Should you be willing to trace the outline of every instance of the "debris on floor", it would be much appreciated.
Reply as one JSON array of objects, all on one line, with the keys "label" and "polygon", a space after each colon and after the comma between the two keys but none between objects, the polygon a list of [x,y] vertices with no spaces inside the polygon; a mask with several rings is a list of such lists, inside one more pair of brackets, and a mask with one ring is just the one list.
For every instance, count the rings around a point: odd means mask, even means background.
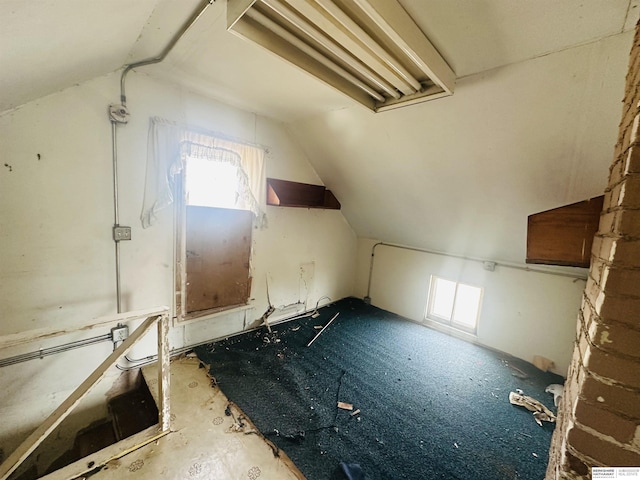
[{"label": "debris on floor", "polygon": [[330,325],[339,315],[339,312],[332,317],[329,321],[314,337],[307,345],[307,347],[310,347],[313,343]]},{"label": "debris on floor", "polygon": [[337,403],[338,408],[351,411],[353,410],[353,404],[348,403],[339,401]]},{"label": "debris on floor", "polygon": [[276,332],[271,331],[263,336],[263,344],[280,343],[281,341],[279,337],[278,339],[278,333]]},{"label": "debris on floor", "polygon": [[554,397],[554,405],[557,407],[563,394],[563,392],[564,386],[559,384],[551,384],[546,387],[545,392],[548,393],[552,393]]},{"label": "debris on floor", "polygon": [[556,421],[555,415],[545,406],[537,400],[531,397],[524,395],[522,390],[517,389],[517,392],[509,392],[509,400],[511,404],[523,407],[532,412],[537,425],[542,426],[542,421],[546,421],[552,423]]},{"label": "debris on floor", "polygon": [[501,359],[501,360],[503,364],[504,365],[512,370],[512,375],[518,378],[522,379],[526,379],[528,376],[525,372],[511,364],[506,360],[505,359]]},{"label": "debris on floor", "polygon": [[359,409],[357,409],[350,413],[350,417],[351,415],[352,417],[357,415],[361,413],[361,410]]},{"label": "debris on floor", "polygon": [[300,444],[305,440],[305,431],[298,431],[291,434],[285,434],[276,429],[274,429],[269,435],[274,435],[288,440],[293,443]]}]

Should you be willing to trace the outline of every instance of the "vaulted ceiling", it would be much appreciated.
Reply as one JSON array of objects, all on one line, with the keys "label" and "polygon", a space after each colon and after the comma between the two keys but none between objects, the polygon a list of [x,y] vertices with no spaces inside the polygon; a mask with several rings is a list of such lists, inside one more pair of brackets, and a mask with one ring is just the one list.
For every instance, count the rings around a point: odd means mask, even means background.
[{"label": "vaulted ceiling", "polygon": [[[226,31],[226,0],[216,0],[161,64],[145,67],[140,72],[172,82],[227,103],[281,121],[300,146],[326,185],[339,197],[348,221],[360,236],[489,258],[523,261],[527,214],[602,193],[612,154],[633,27],[638,19],[640,0],[473,0],[398,0],[457,74],[455,95],[422,104],[375,114],[267,51]],[[119,69],[124,65],[159,54],[184,21],[199,7],[201,0],[1,0],[0,9],[0,113],[72,85]]]}]

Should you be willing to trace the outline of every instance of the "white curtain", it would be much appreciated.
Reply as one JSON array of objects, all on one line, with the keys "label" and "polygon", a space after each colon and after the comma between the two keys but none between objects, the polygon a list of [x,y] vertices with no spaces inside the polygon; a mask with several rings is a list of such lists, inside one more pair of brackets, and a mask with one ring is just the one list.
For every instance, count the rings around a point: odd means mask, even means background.
[{"label": "white curtain", "polygon": [[256,219],[256,225],[262,228],[266,226],[266,182],[265,151],[261,148],[215,137],[188,127],[155,117],[150,119],[147,153],[147,168],[142,212],[141,217],[142,226],[146,228],[154,224],[160,211],[174,203],[175,182],[177,175],[181,172],[188,157],[203,158],[214,161],[230,163],[238,167],[239,190],[238,194],[242,208],[252,211]]}]

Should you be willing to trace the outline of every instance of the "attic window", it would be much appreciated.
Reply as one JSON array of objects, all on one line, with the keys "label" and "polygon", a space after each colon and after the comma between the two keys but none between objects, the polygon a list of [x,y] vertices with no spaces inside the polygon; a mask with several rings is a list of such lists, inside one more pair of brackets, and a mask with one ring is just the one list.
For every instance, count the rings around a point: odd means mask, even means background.
[{"label": "attic window", "polygon": [[428,305],[427,310],[427,317],[442,323],[444,323],[456,328],[474,333],[476,332],[482,294],[482,289],[478,287],[441,278],[433,275],[431,279]]},{"label": "attic window", "polygon": [[178,187],[178,205],[176,253],[177,262],[176,303],[179,321],[200,317],[248,304],[251,286],[251,273],[250,269],[253,214],[243,202],[241,179],[243,175],[239,155],[228,150],[218,149],[207,149],[207,155],[185,157]]},{"label": "attic window", "polygon": [[186,161],[185,187],[187,200],[187,205],[208,207],[229,208],[237,208],[238,186],[238,167],[230,163],[214,162],[201,158],[194,158],[188,157]]},{"label": "attic window", "polygon": [[376,112],[446,96],[453,93],[455,74],[410,16],[396,0],[228,0],[227,13],[227,24],[230,31],[262,46]]}]

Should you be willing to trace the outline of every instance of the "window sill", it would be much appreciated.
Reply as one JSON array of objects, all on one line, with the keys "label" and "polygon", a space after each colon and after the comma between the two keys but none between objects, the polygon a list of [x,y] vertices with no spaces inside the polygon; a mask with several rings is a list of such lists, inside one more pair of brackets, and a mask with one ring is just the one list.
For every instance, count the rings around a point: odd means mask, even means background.
[{"label": "window sill", "polygon": [[467,331],[458,329],[449,325],[446,325],[436,320],[427,317],[424,318],[422,323],[429,327],[441,332],[461,339],[469,342],[479,344],[477,334]]},{"label": "window sill", "polygon": [[174,326],[184,325],[204,320],[211,320],[219,317],[252,309],[254,308],[252,302],[247,304],[234,306],[213,311],[195,312],[188,314],[183,318],[176,317],[175,319]]}]

